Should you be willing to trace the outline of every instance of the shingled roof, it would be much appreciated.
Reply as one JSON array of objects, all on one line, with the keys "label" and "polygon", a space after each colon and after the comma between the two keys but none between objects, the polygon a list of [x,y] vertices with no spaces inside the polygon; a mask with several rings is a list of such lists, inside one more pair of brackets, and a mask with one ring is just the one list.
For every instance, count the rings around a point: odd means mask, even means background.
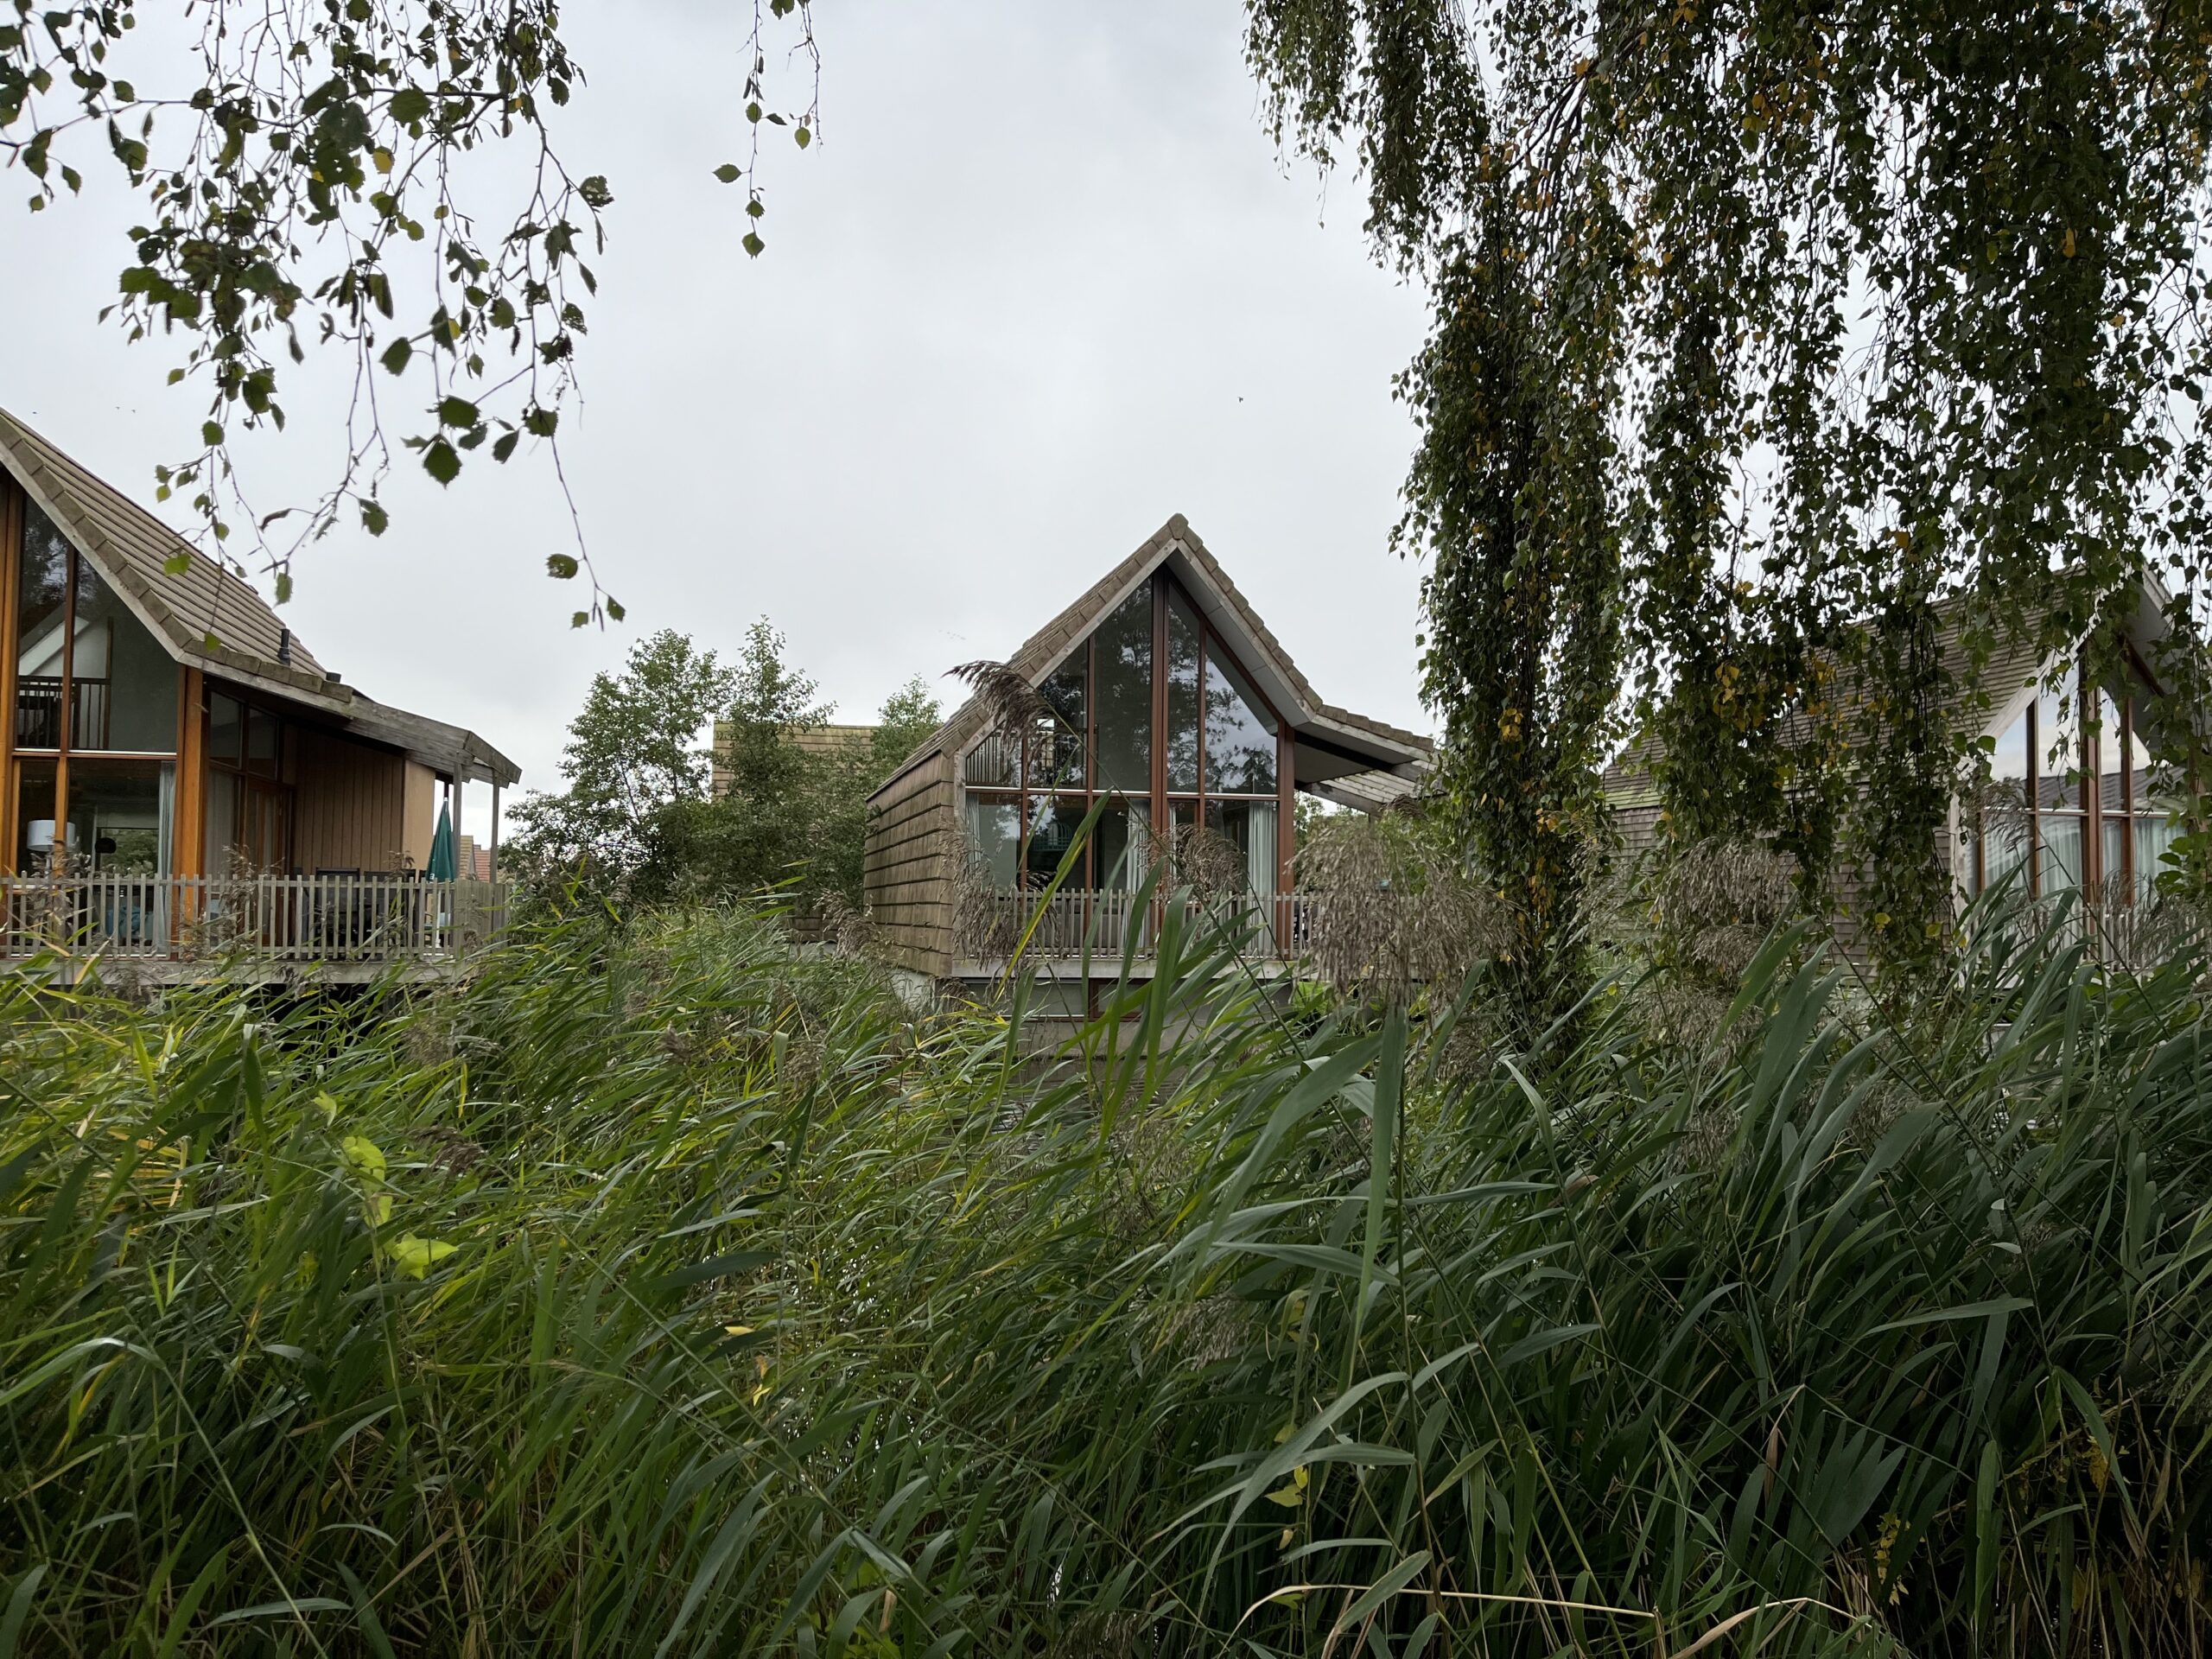
[{"label": "shingled roof", "polygon": [[[1433,745],[1425,736],[1325,703],[1181,514],[1176,514],[1029,639],[1007,660],[1009,668],[1033,685],[1041,683],[1138,584],[1164,565],[1172,568],[1211,625],[1238,646],[1240,656],[1301,739],[1317,740],[1389,772],[1410,779],[1429,758]],[[991,715],[984,698],[971,697],[901,765],[884,787],[934,754],[960,752],[984,733]]]},{"label": "shingled roof", "polygon": [[513,783],[520,770],[480,737],[461,728],[380,704],[329,674],[254,588],[238,572],[199,550],[157,518],[5,410],[0,409],[0,466],[120,595],[135,616],[175,659],[245,685],[277,694],[323,713],[355,734],[403,749],[426,764],[466,779]]}]

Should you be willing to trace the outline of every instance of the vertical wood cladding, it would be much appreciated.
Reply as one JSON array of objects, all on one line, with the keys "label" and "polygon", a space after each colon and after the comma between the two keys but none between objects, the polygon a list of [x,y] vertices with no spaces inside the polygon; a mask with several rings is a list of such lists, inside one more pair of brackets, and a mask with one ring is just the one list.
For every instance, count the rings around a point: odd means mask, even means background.
[{"label": "vertical wood cladding", "polygon": [[949,754],[942,753],[918,765],[876,798],[869,813],[863,885],[880,944],[892,962],[918,973],[945,977],[952,971],[954,861],[957,843],[953,765]]},{"label": "vertical wood cladding", "polygon": [[403,756],[312,728],[302,728],[298,737],[293,863],[305,874],[322,870],[397,871],[403,868],[409,842],[407,813],[410,764]]}]

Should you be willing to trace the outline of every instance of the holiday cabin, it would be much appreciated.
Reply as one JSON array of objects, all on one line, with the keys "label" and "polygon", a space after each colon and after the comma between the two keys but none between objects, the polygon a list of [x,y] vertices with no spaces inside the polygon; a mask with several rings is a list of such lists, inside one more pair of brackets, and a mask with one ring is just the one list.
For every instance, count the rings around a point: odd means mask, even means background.
[{"label": "holiday cabin", "polygon": [[[1297,792],[1376,812],[1409,797],[1431,753],[1427,739],[1325,703],[1179,513],[1031,638],[871,798],[864,888],[880,947],[898,967],[935,979],[979,982],[1002,973],[1016,954],[1079,1007],[1128,961],[1135,973],[1147,972],[1169,887],[1229,903],[1245,916],[1248,952],[1263,965],[1294,956],[1306,922],[1294,879]],[[1146,883],[1159,858],[1173,860],[1170,881]],[[1089,818],[1094,830],[1077,847],[1077,830]]]},{"label": "holiday cabin", "polygon": [[[324,667],[247,582],[3,410],[0,412],[0,958],[75,977],[90,967],[157,982],[218,972],[252,978],[365,978],[401,964],[414,971],[447,973],[502,923],[505,888],[497,879],[498,794],[519,778],[516,766],[472,731],[378,702]],[[457,836],[463,790],[474,782],[490,785],[494,829],[489,859],[477,859]]]}]

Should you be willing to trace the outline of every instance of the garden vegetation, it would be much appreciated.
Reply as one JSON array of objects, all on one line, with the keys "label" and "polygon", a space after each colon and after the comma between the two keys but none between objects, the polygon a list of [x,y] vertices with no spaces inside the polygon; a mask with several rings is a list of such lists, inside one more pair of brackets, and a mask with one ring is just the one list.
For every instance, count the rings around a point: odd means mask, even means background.
[{"label": "garden vegetation", "polygon": [[289,1002],[207,985],[140,1002],[7,980],[0,995],[0,1655],[945,1654],[2197,1653],[2205,1639],[2212,1059],[2197,960],[2125,978],[2050,942],[1978,926],[1949,991],[1898,1026],[1802,930],[1776,930],[1694,1039],[1654,1023],[1652,982],[1627,964],[1604,976],[1539,1071],[1506,1038],[1485,979],[1408,1010],[1306,987],[1287,1003],[1242,976],[1230,942],[1173,912],[1155,978],[1125,980],[1087,1025],[1040,1027],[1019,982],[999,1007],[910,1007],[872,965],[789,945],[774,917],[743,907],[618,919],[586,905],[496,949],[465,988]]}]

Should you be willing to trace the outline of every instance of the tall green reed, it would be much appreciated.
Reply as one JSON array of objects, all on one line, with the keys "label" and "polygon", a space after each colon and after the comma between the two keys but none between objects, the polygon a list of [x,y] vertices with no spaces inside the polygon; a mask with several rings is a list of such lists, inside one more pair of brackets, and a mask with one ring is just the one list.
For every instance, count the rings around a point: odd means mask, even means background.
[{"label": "tall green reed", "polygon": [[1722,1036],[1691,1052],[1653,1041],[1639,983],[1601,986],[1545,1071],[1473,1037],[1484,988],[1412,1012],[1286,1002],[1239,969],[1233,940],[1173,906],[1155,977],[1126,976],[1064,1041],[982,1007],[912,1016],[869,969],[793,952],[745,912],[550,925],[496,954],[467,988],[279,1002],[209,988],[143,1007],[8,984],[0,1034],[0,1659],[19,1653],[787,1653],[2196,1652],[2204,1637],[2208,1073],[2197,963],[2118,980],[2048,938],[2014,947],[1989,928],[1948,1001],[1898,1030],[1852,995],[1847,970],[1787,936],[1752,965]]}]

